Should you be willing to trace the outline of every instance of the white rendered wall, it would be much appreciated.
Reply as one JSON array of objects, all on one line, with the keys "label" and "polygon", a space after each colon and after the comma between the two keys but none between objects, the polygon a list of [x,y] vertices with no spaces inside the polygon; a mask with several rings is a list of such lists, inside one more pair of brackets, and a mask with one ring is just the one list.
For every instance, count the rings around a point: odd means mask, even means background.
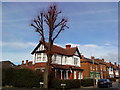
[{"label": "white rendered wall", "polygon": [[[54,58],[54,54],[52,57],[52,63],[55,64],[65,65],[69,65],[78,66],[80,67],[80,58],[77,56],[75,56],[79,54],[76,52],[75,51],[75,55],[70,57],[64,55],[60,55],[56,54],[56,61]],[[36,55],[34,53],[33,58],[33,62],[38,63],[47,62],[47,55],[44,54],[46,53],[41,53],[41,58],[39,61],[37,58],[37,52]],[[43,45],[39,45],[41,46],[36,50],[39,51],[45,50],[44,46]],[[77,64],[75,65],[74,62],[74,58],[77,58],[78,60]],[[62,61],[61,62],[61,60],[62,60]]]},{"label": "white rendered wall", "polygon": [[119,76],[119,70],[116,70],[115,72],[116,76]]}]

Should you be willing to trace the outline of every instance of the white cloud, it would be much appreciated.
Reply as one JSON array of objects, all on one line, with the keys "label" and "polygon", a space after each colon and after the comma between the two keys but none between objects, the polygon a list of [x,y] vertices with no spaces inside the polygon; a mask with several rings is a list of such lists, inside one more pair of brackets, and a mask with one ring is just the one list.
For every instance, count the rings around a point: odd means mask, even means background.
[{"label": "white cloud", "polygon": [[[2,60],[4,61],[9,60],[13,62],[15,64],[21,64],[22,60],[26,60],[33,61],[33,58],[31,54],[29,53],[4,53],[2,56]],[[0,57],[0,59],[1,59],[1,58]]]},{"label": "white cloud", "polygon": [[73,47],[79,47],[81,45],[79,44],[75,44],[71,43],[67,43],[64,45],[69,45],[69,44]]},{"label": "white cloud", "polygon": [[83,47],[89,47],[96,48],[100,48],[100,46],[93,44],[85,44],[87,45],[83,45]]},{"label": "white cloud", "polygon": [[[103,45],[91,44],[83,44],[83,45],[71,43],[67,43],[67,44],[71,44],[72,47],[76,47],[76,46],[80,49],[80,53],[81,53],[86,57],[90,58],[91,56],[95,56],[95,58],[103,58],[106,60],[104,61],[118,62],[118,47],[116,46],[112,46],[112,45],[109,41],[108,45],[107,43],[101,44]],[[1,45],[0,46],[6,46],[14,49],[14,47],[17,47],[23,49],[28,48],[28,50],[24,52],[19,52],[19,50],[16,54],[16,52],[5,52],[3,55],[2,61],[3,60],[5,60],[10,59],[14,61],[12,62],[19,63],[20,63],[22,59],[25,60],[27,59],[32,60],[31,53],[30,55],[31,51],[30,49],[32,48],[34,49],[38,43],[28,42],[25,43],[21,42],[0,42]],[[65,47],[66,44],[60,44],[62,45],[56,44],[57,45],[63,47]]]},{"label": "white cloud", "polygon": [[29,42],[23,43],[25,42],[0,42],[0,46],[5,46],[15,48],[13,47],[23,48],[34,47],[38,44],[37,43]]},{"label": "white cloud", "polygon": [[112,20],[108,19],[109,20],[105,19],[107,20],[101,20],[93,21],[91,20],[83,21],[83,23],[118,23],[118,19],[110,19]]},{"label": "white cloud", "polygon": [[66,44],[71,44],[72,48],[73,47],[79,46],[78,47],[80,51],[80,53],[81,53],[86,57],[91,58],[89,57],[94,56],[96,58],[104,58],[105,60],[105,61],[109,62],[110,61],[114,63],[114,62],[118,62],[118,47],[117,46],[113,46],[112,43],[113,42],[107,42],[101,45],[93,44],[84,44],[82,45],[78,44],[68,43]]},{"label": "white cloud", "polygon": [[[76,16],[85,15],[98,14],[109,13],[107,12],[112,12],[116,11],[117,13],[117,9],[106,9],[102,10],[93,10],[80,12],[69,14],[71,16],[75,16],[78,15]],[[113,20],[112,19],[112,21],[113,21]]]}]

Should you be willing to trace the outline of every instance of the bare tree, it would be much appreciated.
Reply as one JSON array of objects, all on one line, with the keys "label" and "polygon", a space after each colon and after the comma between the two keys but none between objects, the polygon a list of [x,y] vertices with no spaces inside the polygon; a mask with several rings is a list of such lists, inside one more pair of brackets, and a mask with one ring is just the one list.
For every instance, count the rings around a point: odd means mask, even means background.
[{"label": "bare tree", "polygon": [[[35,29],[38,34],[39,32],[40,37],[41,36],[44,47],[46,47],[46,48],[47,54],[47,63],[44,74],[43,79],[44,84],[44,88],[48,88],[48,77],[50,69],[50,67],[52,59],[52,55],[53,55],[52,51],[52,47],[55,40],[59,35],[61,32],[67,28],[70,28],[65,24],[67,23],[67,19],[65,17],[61,16],[61,14],[62,12],[57,9],[57,5],[54,4],[50,5],[50,6],[47,11],[44,11],[40,12],[40,16],[39,14],[36,19],[35,18],[33,24],[30,25],[33,26]],[[46,41],[47,43],[47,37],[48,39],[48,46],[47,48],[45,44]]]}]

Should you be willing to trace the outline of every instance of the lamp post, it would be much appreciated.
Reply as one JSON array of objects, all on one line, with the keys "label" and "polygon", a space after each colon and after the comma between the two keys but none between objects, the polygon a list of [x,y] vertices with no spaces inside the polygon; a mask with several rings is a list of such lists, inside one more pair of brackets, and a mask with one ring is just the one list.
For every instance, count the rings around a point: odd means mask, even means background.
[{"label": "lamp post", "polygon": [[92,57],[93,67],[93,85],[94,83],[93,87],[95,87],[96,83],[95,82],[95,74],[94,63],[94,59]]},{"label": "lamp post", "polygon": [[96,83],[95,82],[95,69],[93,69],[93,85],[94,83],[93,87],[95,87]]}]

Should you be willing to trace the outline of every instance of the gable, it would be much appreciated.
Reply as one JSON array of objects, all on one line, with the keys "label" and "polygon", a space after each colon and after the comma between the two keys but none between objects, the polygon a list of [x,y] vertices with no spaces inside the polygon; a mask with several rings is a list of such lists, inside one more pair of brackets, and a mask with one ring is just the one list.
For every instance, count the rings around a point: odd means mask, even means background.
[{"label": "gable", "polygon": [[[77,47],[69,48],[70,49],[59,47],[61,46],[53,45],[52,52],[55,54],[59,54],[68,56],[72,56],[75,55],[81,58],[81,56]],[[43,45],[41,41],[36,47],[31,54],[34,54],[35,52],[42,51],[46,50]],[[49,43],[46,42],[45,45],[45,47],[48,47]]]},{"label": "gable", "polygon": [[80,57],[81,59],[81,55],[78,48],[76,48],[76,52],[75,50],[74,55]]},{"label": "gable", "polygon": [[37,47],[36,51],[41,51],[45,50],[44,45],[42,44],[40,44],[38,48]]},{"label": "gable", "polygon": [[76,51],[74,54],[74,55],[79,56],[78,52]]},{"label": "gable", "polygon": [[31,54],[33,54],[37,51],[42,51],[46,49],[44,47],[41,41],[32,52]]}]

